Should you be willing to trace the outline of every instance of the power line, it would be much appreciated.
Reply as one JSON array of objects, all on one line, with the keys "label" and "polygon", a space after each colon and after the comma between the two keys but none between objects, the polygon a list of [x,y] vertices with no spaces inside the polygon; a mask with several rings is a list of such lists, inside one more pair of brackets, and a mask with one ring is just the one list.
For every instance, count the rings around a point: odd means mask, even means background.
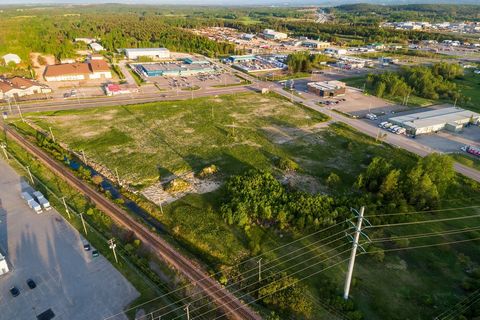
[{"label": "power line", "polygon": [[384,227],[392,227],[410,225],[423,224],[440,222],[451,221],[468,219],[473,218],[480,218],[480,215],[471,215],[467,216],[449,218],[437,219],[429,220],[415,221],[409,222],[405,222],[393,224],[388,224],[376,225],[365,227],[365,229],[377,228]]},{"label": "power line", "polygon": [[[256,299],[249,302],[245,303],[247,305],[251,304],[255,302],[271,295],[275,293],[283,290],[298,283],[299,282],[307,279],[320,273],[328,270],[336,266],[349,260],[349,258],[347,258],[325,268],[315,272],[315,273],[309,275],[297,280],[293,283],[287,285],[281,288],[276,290],[273,292]],[[217,317],[212,320],[220,319]]]},{"label": "power line", "polygon": [[[297,280],[291,284],[288,285],[271,293],[271,294],[266,295],[254,300],[247,303],[245,304],[247,305],[259,300],[272,294],[279,291],[289,287],[299,282],[326,270],[337,265],[346,261],[350,259],[348,258],[340,261],[328,267],[315,272],[303,278]],[[297,274],[317,265],[325,261],[332,259],[350,251],[350,249],[349,249],[328,258],[322,260],[309,266],[288,275],[291,276]],[[279,281],[280,280],[276,280],[262,287],[258,288],[258,290],[262,289]],[[251,291],[241,296],[240,299],[252,293],[254,291]],[[212,311],[208,311],[200,315],[202,315],[202,316],[211,312]],[[219,307],[214,308],[218,310]],[[178,318],[179,317],[172,319],[174,320]],[[218,317],[214,318],[217,319]],[[232,310],[233,311],[236,309]]]},{"label": "power line", "polygon": [[371,242],[379,242],[392,241],[406,239],[414,239],[427,237],[432,236],[440,236],[449,235],[467,232],[475,231],[480,230],[480,227],[474,227],[470,228],[456,229],[452,230],[442,231],[426,233],[420,233],[401,236],[397,236],[381,238],[377,238],[371,239]]},{"label": "power line", "polygon": [[480,208],[480,205],[475,205],[473,206],[468,206],[451,208],[441,209],[426,210],[418,211],[401,212],[385,214],[379,214],[367,215],[365,216],[366,218],[381,217],[395,216],[404,215],[410,215],[420,213],[429,213],[444,212],[460,210],[478,208]]},{"label": "power line", "polygon": [[[271,266],[263,270],[265,272],[286,263],[287,262],[298,258],[310,252],[307,251],[286,260],[283,260],[279,263],[277,265]],[[243,279],[233,283],[227,286],[226,289],[233,287],[241,282],[256,276],[256,273],[251,273],[253,274]],[[286,269],[287,270],[309,261],[317,257],[314,256],[310,258],[299,263],[293,265]],[[324,255],[341,247],[348,243],[343,243],[345,244],[340,245],[320,254],[320,255]],[[237,290],[229,293],[235,294],[234,293],[244,290],[249,287],[260,281],[256,281],[246,287]],[[342,236],[320,246],[322,247],[327,245],[338,241],[344,237]],[[277,258],[269,262],[270,264],[274,261],[282,259],[284,257],[290,255],[288,254]],[[242,275],[252,271],[257,268],[253,268],[240,274]],[[158,312],[168,307],[169,306],[165,306],[161,308],[154,311],[154,312]],[[194,303],[199,301],[203,298],[199,298],[191,302]],[[315,244],[314,242],[306,247],[309,247]],[[295,250],[296,251],[306,248],[305,247]],[[185,298],[180,301],[186,300],[188,298]],[[274,275],[269,275],[268,278]],[[162,316],[168,315],[167,313]],[[345,233],[343,231],[339,233]],[[205,304],[201,307],[206,306]],[[218,292],[219,290],[214,291]],[[284,272],[285,270],[281,271]],[[168,313],[173,311],[173,310]]]},{"label": "power line", "polygon": [[455,314],[456,309],[459,307],[463,308],[462,304],[465,303],[470,303],[469,300],[472,300],[477,301],[477,299],[480,299],[480,289],[478,289],[475,291],[470,295],[464,299],[457,303],[452,307],[443,312],[439,315],[434,318],[434,320],[446,320]]},{"label": "power line", "polygon": [[451,318],[454,319],[453,317],[457,315],[460,315],[466,311],[471,307],[477,303],[478,302],[480,302],[480,296],[479,296],[474,299],[474,300],[470,302],[466,305],[460,308],[462,309],[458,310],[457,314],[453,313],[446,318],[443,319],[447,320]]},{"label": "power line", "polygon": [[[265,279],[274,277],[275,276],[293,268],[306,263],[307,262],[317,258],[317,256],[313,256],[306,260],[304,260],[278,272],[268,275]],[[258,283],[260,283],[260,281],[255,281],[243,288],[238,289],[235,291],[229,293],[234,294],[245,290],[245,289],[250,287]],[[349,243],[345,243],[343,244],[335,247],[327,251],[320,254],[321,256],[333,251],[334,251],[348,244]],[[266,269],[263,271],[267,271],[279,266],[280,265],[288,261],[290,260],[287,260],[287,261],[283,261],[276,265]],[[322,261],[317,262],[311,266],[321,263],[326,260],[320,260]],[[255,276],[255,274],[251,276],[244,279],[243,280],[245,280]],[[248,292],[242,296],[240,297],[243,297],[247,295],[252,292]],[[199,309],[203,307],[207,305],[205,304],[201,306],[196,309]],[[175,310],[173,310],[163,315],[166,315],[174,311]],[[241,280],[234,284],[237,284],[242,281],[242,280]],[[198,299],[193,302],[196,302],[202,299]],[[306,254],[304,253],[300,255],[299,256]],[[327,260],[331,258],[327,258],[326,261]],[[342,252],[343,253],[347,251]],[[312,266],[307,267],[308,268]],[[218,308],[213,309],[214,310]],[[289,259],[292,260],[294,259]]]},{"label": "power line", "polygon": [[[468,239],[455,241],[438,243],[437,244],[421,245],[409,247],[399,248],[388,249],[384,249],[383,252],[389,252],[406,250],[422,248],[432,247],[450,244],[454,244],[468,242],[473,241],[480,240],[480,236],[476,238]],[[374,252],[370,252],[360,253],[361,254],[370,254],[378,252],[379,251],[372,251]]]},{"label": "power line", "polygon": [[[226,269],[230,270],[236,267],[238,267],[251,261],[258,259],[258,258],[274,252],[281,249],[308,238],[319,234],[325,232],[345,223],[346,222],[340,222],[335,224],[317,231],[316,231],[285,244],[275,248],[262,253],[262,254],[256,256],[234,265],[230,266],[229,265]],[[162,295],[132,307],[123,311],[123,312],[112,315],[103,320],[107,320],[124,313],[135,309],[157,300],[174,293],[187,288],[193,286],[197,283],[205,280],[209,278],[213,278],[226,270],[224,270],[215,273],[209,276],[205,276],[205,277],[181,287]],[[182,301],[190,298],[186,297],[181,300]],[[342,233],[346,232],[343,229],[341,232]],[[254,269],[246,271],[248,272]]]}]

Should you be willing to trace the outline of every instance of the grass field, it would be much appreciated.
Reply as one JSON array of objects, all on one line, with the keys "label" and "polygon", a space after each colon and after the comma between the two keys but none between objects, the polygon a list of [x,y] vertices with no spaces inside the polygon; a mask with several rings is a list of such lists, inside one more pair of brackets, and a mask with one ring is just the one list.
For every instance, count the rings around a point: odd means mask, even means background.
[{"label": "grass field", "polygon": [[463,106],[473,111],[480,112],[480,75],[472,73],[474,71],[466,71],[465,76],[463,79],[454,80],[460,88],[461,93],[472,100]]},{"label": "grass field", "polygon": [[286,155],[266,137],[269,130],[290,131],[298,128],[306,130],[327,118],[322,115],[299,107],[285,100],[272,95],[262,96],[251,94],[241,94],[233,96],[222,96],[215,98],[201,98],[196,100],[153,103],[149,104],[76,111],[66,111],[43,113],[28,116],[28,118],[44,128],[51,126],[55,136],[75,150],[85,150],[87,156],[111,168],[117,168],[121,176],[136,185],[148,185],[171,173],[180,174],[190,171],[197,172],[206,166],[215,163],[226,174],[238,173],[250,167],[266,168],[271,166],[272,157],[281,157]]},{"label": "grass field", "polygon": [[[417,157],[404,151],[379,143],[345,125],[334,123],[326,127],[324,115],[310,111],[277,96],[248,93],[183,101],[165,102],[133,106],[30,114],[25,117],[46,129],[51,126],[57,139],[78,150],[84,148],[88,156],[111,168],[118,167],[120,173],[139,186],[145,186],[168,174],[195,171],[213,163],[219,166],[222,176],[241,173],[250,168],[269,169],[294,188],[315,193],[321,192],[338,196],[351,194],[354,181],[376,155],[390,160],[400,169],[404,170],[416,162]],[[469,293],[462,288],[462,283],[470,276],[465,270],[476,266],[480,258],[480,247],[473,242],[457,245],[387,253],[383,261],[367,254],[358,258],[352,294],[365,319],[374,320],[430,319],[464,298]],[[190,194],[164,207],[164,214],[157,217],[178,239],[215,271],[233,264],[243,258],[257,254],[257,243],[263,252],[286,245],[264,257],[264,268],[278,271],[287,269],[298,278],[306,277],[344,258],[346,253],[326,262],[321,254],[329,251],[328,256],[343,252],[349,246],[342,236],[328,247],[321,247],[327,234],[319,234],[294,243],[288,244],[302,235],[255,227],[246,230],[226,225],[220,215],[220,207],[223,198],[222,189],[207,194]],[[479,185],[459,177],[451,187],[441,207],[461,207],[478,203]],[[368,230],[371,238],[439,231],[476,225],[474,220],[469,220],[399,228]],[[340,298],[347,262],[306,280],[315,301],[323,301],[326,278],[331,280]],[[411,240],[410,246],[454,241],[464,237],[479,237],[478,231],[466,234]],[[302,170],[288,174],[276,169],[275,164],[278,157],[293,159]],[[429,219],[474,214],[477,209],[459,210],[433,214],[418,214],[417,219]],[[328,187],[325,180],[332,171],[340,177],[340,184]],[[311,319],[328,319],[321,307],[316,307]]]}]

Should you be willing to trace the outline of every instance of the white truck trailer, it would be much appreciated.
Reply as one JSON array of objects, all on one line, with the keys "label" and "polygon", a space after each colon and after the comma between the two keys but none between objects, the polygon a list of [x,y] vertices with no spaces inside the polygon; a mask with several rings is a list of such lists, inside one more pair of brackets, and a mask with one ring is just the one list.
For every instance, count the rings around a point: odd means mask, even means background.
[{"label": "white truck trailer", "polygon": [[26,201],[28,206],[31,208],[38,214],[42,213],[42,208],[32,197],[28,192],[22,192],[22,198]]},{"label": "white truck trailer", "polygon": [[37,202],[41,205],[43,209],[47,210],[47,211],[51,209],[51,206],[49,202],[40,191],[35,191],[34,193],[33,191],[33,196],[36,198]]}]

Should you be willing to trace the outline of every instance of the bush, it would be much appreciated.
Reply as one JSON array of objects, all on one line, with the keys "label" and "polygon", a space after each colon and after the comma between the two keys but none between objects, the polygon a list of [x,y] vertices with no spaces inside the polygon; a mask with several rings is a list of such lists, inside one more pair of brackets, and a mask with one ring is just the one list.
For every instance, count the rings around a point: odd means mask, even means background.
[{"label": "bush", "polygon": [[341,181],[340,177],[335,173],[333,172],[332,171],[328,177],[327,176],[326,182],[329,187],[333,187],[339,185]]},{"label": "bush", "polygon": [[187,190],[190,186],[190,184],[186,181],[180,178],[176,178],[167,183],[166,187],[165,185],[165,190],[168,192],[172,193],[177,192],[183,192]]},{"label": "bush", "polygon": [[213,164],[209,166],[202,169],[198,175],[202,179],[212,175],[218,172],[218,167],[215,165]]},{"label": "bush", "polygon": [[279,158],[277,165],[281,170],[288,171],[296,171],[300,168],[298,164],[292,160],[291,159],[287,159],[281,158],[280,160]]}]

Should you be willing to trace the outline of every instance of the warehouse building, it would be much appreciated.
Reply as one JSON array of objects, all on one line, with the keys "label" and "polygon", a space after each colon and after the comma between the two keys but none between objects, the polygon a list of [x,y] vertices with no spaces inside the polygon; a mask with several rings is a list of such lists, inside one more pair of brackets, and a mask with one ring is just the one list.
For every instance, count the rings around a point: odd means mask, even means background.
[{"label": "warehouse building", "polygon": [[108,63],[103,60],[91,60],[91,61],[83,63],[62,64],[54,65],[47,66],[44,75],[45,81],[77,81],[86,80],[107,79],[111,79],[112,75]]},{"label": "warehouse building", "polygon": [[288,35],[286,33],[278,32],[274,30],[270,29],[264,29],[262,33],[263,37],[266,39],[274,40],[278,40],[287,39],[288,37]]},{"label": "warehouse building", "polygon": [[344,82],[334,81],[316,82],[311,82],[307,84],[308,91],[321,97],[333,97],[343,95],[345,95],[346,91],[346,85]]},{"label": "warehouse building", "polygon": [[199,74],[204,73],[211,73],[215,71],[214,67],[210,64],[207,65],[203,64],[194,64],[172,63],[151,63],[147,64],[138,64],[134,65],[135,71],[140,74],[147,77],[172,76],[190,76]]},{"label": "warehouse building", "polygon": [[390,118],[389,121],[406,129],[409,133],[414,135],[425,134],[445,129],[449,131],[460,131],[467,124],[471,122],[478,123],[480,118],[480,114],[471,111],[447,105],[442,108],[423,112]]},{"label": "warehouse building", "polygon": [[256,56],[254,55],[231,55],[233,56],[229,56],[225,61],[228,63],[236,63],[244,61],[252,61],[256,59]]},{"label": "warehouse building", "polygon": [[131,60],[135,60],[139,58],[140,57],[145,57],[153,59],[169,59],[170,57],[170,52],[168,49],[164,48],[132,48],[130,49],[124,49],[125,54],[128,59]]}]

